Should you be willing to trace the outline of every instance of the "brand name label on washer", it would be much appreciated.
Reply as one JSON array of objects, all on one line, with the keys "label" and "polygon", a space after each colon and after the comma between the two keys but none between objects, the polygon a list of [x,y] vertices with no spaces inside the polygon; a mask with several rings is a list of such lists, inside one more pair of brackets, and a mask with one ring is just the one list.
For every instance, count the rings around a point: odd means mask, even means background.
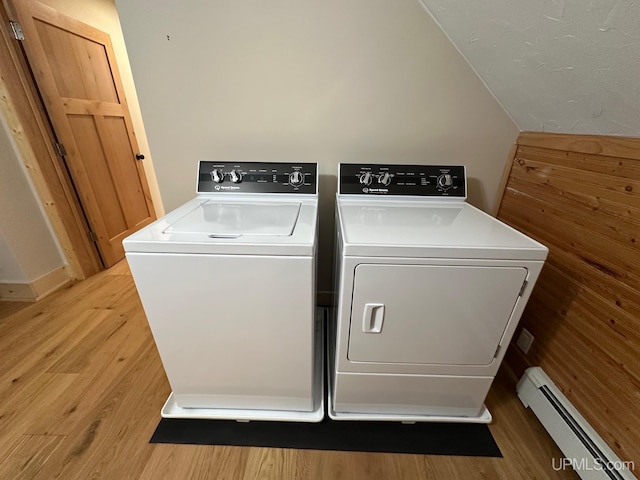
[{"label": "brand name label on washer", "polygon": [[388,193],[388,189],[378,188],[363,188],[363,192],[366,193]]}]

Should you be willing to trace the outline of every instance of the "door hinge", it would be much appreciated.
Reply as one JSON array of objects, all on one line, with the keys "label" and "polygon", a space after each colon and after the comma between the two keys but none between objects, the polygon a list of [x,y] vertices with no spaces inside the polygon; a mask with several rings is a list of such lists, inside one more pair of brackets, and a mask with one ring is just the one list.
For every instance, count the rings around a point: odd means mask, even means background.
[{"label": "door hinge", "polygon": [[21,26],[19,23],[13,21],[9,21],[13,37],[17,40],[22,41],[26,38],[25,37]]},{"label": "door hinge", "polygon": [[523,294],[528,284],[528,280],[525,280],[521,288],[518,296],[521,297]]},{"label": "door hinge", "polygon": [[95,243],[99,242],[98,241],[98,236],[92,231],[88,231],[87,234],[89,238],[89,240]]},{"label": "door hinge", "polygon": [[496,349],[495,353],[494,354],[494,358],[497,358],[499,353],[501,349],[501,345],[499,344]]},{"label": "door hinge", "polygon": [[63,144],[57,142],[55,143],[54,144],[54,148],[57,154],[62,157],[65,157],[67,154],[66,150]]}]

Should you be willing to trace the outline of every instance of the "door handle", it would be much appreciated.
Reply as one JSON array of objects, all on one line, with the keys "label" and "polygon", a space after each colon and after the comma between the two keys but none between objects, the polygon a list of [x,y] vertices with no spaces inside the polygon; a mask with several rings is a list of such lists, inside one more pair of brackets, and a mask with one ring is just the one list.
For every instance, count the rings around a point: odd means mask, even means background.
[{"label": "door handle", "polygon": [[367,303],[365,305],[363,317],[363,333],[380,333],[382,329],[384,319],[385,305],[380,303]]}]

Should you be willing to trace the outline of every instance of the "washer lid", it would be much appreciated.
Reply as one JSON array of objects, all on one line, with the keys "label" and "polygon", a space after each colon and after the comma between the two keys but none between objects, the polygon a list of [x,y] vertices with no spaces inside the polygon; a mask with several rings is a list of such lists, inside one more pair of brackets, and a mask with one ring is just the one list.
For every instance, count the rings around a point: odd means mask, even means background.
[{"label": "washer lid", "polygon": [[544,260],[547,254],[546,247],[478,209],[465,202],[450,203],[429,201],[368,201],[353,202],[338,198],[339,217],[343,238],[345,255],[467,258],[494,258]]},{"label": "washer lid", "polygon": [[233,238],[245,235],[291,236],[295,227],[299,215],[301,203],[271,203],[267,204],[254,202],[221,203],[212,199],[199,205],[163,230],[163,233],[178,234],[205,234],[212,238]]},{"label": "washer lid", "polygon": [[220,195],[198,197],[188,202],[123,240],[125,252],[200,254],[310,256],[315,253],[317,238],[318,201],[315,195],[285,195],[271,196],[263,195],[236,197]]}]

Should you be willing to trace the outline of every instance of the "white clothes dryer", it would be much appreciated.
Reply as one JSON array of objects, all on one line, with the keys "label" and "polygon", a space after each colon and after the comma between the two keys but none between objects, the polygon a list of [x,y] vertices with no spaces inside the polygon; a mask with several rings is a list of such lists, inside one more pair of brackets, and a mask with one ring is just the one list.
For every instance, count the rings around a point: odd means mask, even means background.
[{"label": "white clothes dryer", "polygon": [[315,266],[316,262],[318,209],[317,192],[317,165],[309,163],[277,163],[200,161],[198,168],[197,197],[124,240],[126,256],[172,390],[161,416],[172,418],[222,418],[240,420],[320,421],[324,416],[322,328],[316,318]]},{"label": "white clothes dryer", "polygon": [[465,167],[458,166],[340,164],[336,209],[336,266],[337,308],[329,329],[329,416],[337,420],[444,421],[488,423],[492,420],[484,401],[546,257],[548,248],[467,203]]}]

